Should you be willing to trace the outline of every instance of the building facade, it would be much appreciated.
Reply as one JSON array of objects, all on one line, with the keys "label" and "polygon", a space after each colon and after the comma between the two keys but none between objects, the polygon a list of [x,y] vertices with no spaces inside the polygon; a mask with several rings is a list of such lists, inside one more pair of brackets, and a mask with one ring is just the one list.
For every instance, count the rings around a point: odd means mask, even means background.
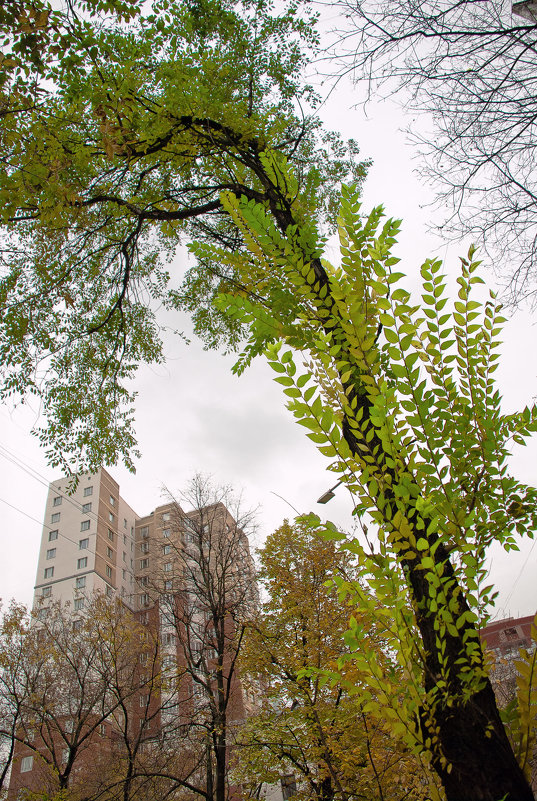
[{"label": "building facade", "polygon": [[[259,603],[254,566],[246,533],[221,500],[186,511],[175,501],[158,507],[145,517],[139,517],[120,495],[119,486],[103,468],[95,474],[82,476],[74,493],[69,494],[68,478],[51,482],[47,500],[34,597],[35,633],[56,647],[55,619],[72,628],[73,636],[65,638],[66,678],[51,694],[57,696],[41,719],[32,712],[33,724],[19,727],[9,792],[10,799],[23,798],[26,791],[51,793],[84,782],[87,791],[94,782],[96,796],[101,797],[106,776],[135,775],[140,779],[131,786],[133,796],[193,797],[185,788],[200,787],[216,799],[235,795],[224,786],[233,734],[256,704],[257,688],[237,674],[236,663],[242,628]],[[107,699],[91,707],[78,705],[76,660],[85,661],[84,637],[93,643],[100,624],[105,638],[125,636],[125,653],[118,657],[121,667],[100,665],[101,653],[85,672],[94,688],[101,680]],[[118,600],[122,627],[133,625],[131,634],[121,635],[114,619],[98,621],[109,601],[111,610]]]}]

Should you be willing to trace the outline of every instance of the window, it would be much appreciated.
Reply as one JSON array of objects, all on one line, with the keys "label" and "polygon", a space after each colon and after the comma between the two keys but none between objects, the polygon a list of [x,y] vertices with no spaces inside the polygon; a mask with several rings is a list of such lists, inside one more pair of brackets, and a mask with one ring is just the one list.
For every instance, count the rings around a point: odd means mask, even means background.
[{"label": "window", "polygon": [[167,590],[172,590],[173,588],[173,581],[171,580],[166,580],[164,583],[164,589]]},{"label": "window", "polygon": [[79,540],[79,549],[87,549],[89,546],[89,538],[86,538]]},{"label": "window", "polygon": [[109,497],[110,504],[113,508],[114,507],[116,502],[114,497],[111,494]]},{"label": "window", "polygon": [[80,576],[82,577],[77,577],[76,580],[75,585],[76,589],[81,589],[85,587],[86,585],[86,576]]},{"label": "window", "polygon": [[66,720],[65,722],[64,731],[67,733],[72,733],[74,728],[74,725],[73,720]]},{"label": "window", "polygon": [[123,524],[124,529],[127,529],[127,519],[124,519]]},{"label": "window", "polygon": [[172,563],[170,562],[166,563],[163,565],[164,572],[170,572],[172,569]]},{"label": "window", "polygon": [[126,580],[127,578],[127,573],[126,569],[122,569],[122,576],[123,580]]},{"label": "window", "polygon": [[90,502],[82,505],[82,512],[83,514],[87,514],[91,512],[92,507],[92,503]]},{"label": "window", "polygon": [[73,629],[76,633],[76,631],[80,631],[82,627],[82,621],[78,619],[73,622]]},{"label": "window", "polygon": [[82,569],[87,567],[87,557],[84,557],[77,560],[77,569]]},{"label": "window", "polygon": [[125,551],[123,551],[122,557],[124,562],[128,561],[127,560],[127,555]]},{"label": "window", "polygon": [[113,594],[113,588],[107,585],[106,588],[106,596],[109,598],[111,598]]},{"label": "window", "polygon": [[140,569],[143,569],[148,567],[149,563],[149,559],[145,558],[146,559],[140,559]]},{"label": "window", "polygon": [[167,632],[169,633],[164,633],[162,638],[163,640],[164,645],[175,645],[176,641],[176,637],[174,633],[171,633]]},{"label": "window", "polygon": [[92,495],[93,493],[93,486],[88,486],[84,488],[84,492],[83,493],[84,497],[87,497]]},{"label": "window", "polygon": [[149,605],[150,599],[149,600],[149,595],[146,593],[140,595],[140,605],[145,606]]},{"label": "window", "polygon": [[76,598],[74,602],[74,609],[75,611],[79,611],[83,609],[84,607],[84,598]]},{"label": "window", "polygon": [[169,513],[165,513],[162,515],[162,519],[164,522],[168,522],[170,519],[170,515]]},{"label": "window", "polygon": [[99,727],[99,731],[101,736],[105,736],[106,734],[106,725],[103,723],[101,723]]},{"label": "window", "polygon": [[48,587],[44,587],[42,590],[42,597],[45,598],[50,597],[52,593],[52,589],[49,585]]},{"label": "window", "polygon": [[114,532],[110,529],[108,529],[108,536],[109,540],[113,542],[114,540]]},{"label": "window", "polygon": [[164,538],[168,539],[170,536],[171,531],[168,527],[167,529],[163,529],[162,533]]},{"label": "window", "polygon": [[149,527],[147,526],[142,526],[140,530],[140,536],[143,538],[147,538],[149,535]]},{"label": "window", "polygon": [[49,560],[55,558],[56,554],[56,548],[50,548],[52,549],[48,549],[46,553],[46,559]]},{"label": "window", "polygon": [[51,516],[51,521],[52,523],[56,523],[60,521],[60,514],[59,512],[57,513],[53,513]]},{"label": "window", "polygon": [[148,657],[147,653],[141,653],[139,657],[140,664],[144,665],[147,663],[147,659]]},{"label": "window", "polygon": [[113,513],[109,511],[108,516],[110,522],[114,522],[115,518]]},{"label": "window", "polygon": [[148,586],[149,584],[149,576],[145,575],[146,576],[142,576],[139,580],[139,584],[142,586]]},{"label": "window", "polygon": [[[139,622],[143,625],[147,625],[149,622],[149,617],[148,612],[141,612],[139,616]],[[148,655],[144,654],[141,656],[148,657],[146,656]],[[140,661],[142,661],[141,657],[140,656]],[[144,658],[144,662],[146,661]]]},{"label": "window", "polygon": [[107,557],[110,559],[114,558],[113,557],[114,552],[113,552],[112,548],[108,547],[107,548]]},{"label": "window", "polygon": [[33,767],[33,756],[26,756],[22,758],[21,763],[20,772],[22,773],[31,771]]},{"label": "window", "polygon": [[147,707],[148,700],[148,696],[146,695],[140,695],[139,700],[139,704],[141,708],[143,708]]},{"label": "window", "polygon": [[54,574],[54,567],[49,567],[44,569],[44,578],[47,579],[52,578]]},{"label": "window", "polygon": [[146,542],[142,542],[140,546],[140,549],[142,553],[149,553],[149,543]]},{"label": "window", "polygon": [[81,522],[81,531],[86,531],[90,529],[90,521],[88,520],[86,520]]},{"label": "window", "polygon": [[62,497],[60,496],[56,496],[53,500],[53,506],[56,507],[62,504]]},{"label": "window", "polygon": [[112,568],[108,565],[106,565],[106,573],[107,577],[112,577]]},{"label": "window", "polygon": [[169,554],[171,551],[171,546],[169,545],[164,545],[163,548],[163,554]]},{"label": "window", "polygon": [[49,532],[48,541],[50,542],[58,539],[58,530],[56,529],[57,530],[52,530]]}]

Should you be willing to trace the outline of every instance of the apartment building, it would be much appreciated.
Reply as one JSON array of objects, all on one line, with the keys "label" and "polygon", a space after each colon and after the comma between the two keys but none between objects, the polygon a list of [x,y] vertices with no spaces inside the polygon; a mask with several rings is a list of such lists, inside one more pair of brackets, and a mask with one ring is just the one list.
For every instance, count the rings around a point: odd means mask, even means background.
[{"label": "apartment building", "polygon": [[[154,766],[163,759],[162,772],[174,772],[179,787],[222,783],[223,761],[211,754],[207,734],[225,722],[227,754],[234,732],[256,706],[259,689],[254,682],[242,680],[236,670],[237,627],[259,604],[254,565],[245,531],[223,502],[217,501],[186,511],[175,501],[160,506],[144,517],[139,517],[120,495],[119,486],[105,469],[81,477],[75,492],[69,495],[68,478],[52,482],[47,499],[34,598],[37,629],[48,627],[54,602],[71,604],[74,639],[84,637],[86,613],[95,614],[94,598],[101,597],[120,600],[137,627],[136,666],[131,675],[133,684],[122,713],[85,709],[81,726],[76,704],[58,701],[41,723],[33,721],[30,730],[26,727],[16,746],[9,792],[10,800],[22,797],[26,791],[55,793],[58,775],[69,768],[69,782],[104,781],[108,771],[121,773],[125,753],[135,754],[136,770],[144,776],[144,757]],[[152,787],[157,795],[170,793],[168,785]],[[118,754],[118,764],[109,767]]]},{"label": "apartment building", "polygon": [[75,491],[71,495],[68,478],[61,479],[50,484],[46,505],[35,587],[34,605],[43,615],[50,601],[71,602],[75,611],[82,611],[88,596],[98,591],[109,597],[118,596],[130,607],[134,601],[134,546],[136,514],[120,495],[119,486],[105,469],[101,468],[96,474],[82,476]]}]

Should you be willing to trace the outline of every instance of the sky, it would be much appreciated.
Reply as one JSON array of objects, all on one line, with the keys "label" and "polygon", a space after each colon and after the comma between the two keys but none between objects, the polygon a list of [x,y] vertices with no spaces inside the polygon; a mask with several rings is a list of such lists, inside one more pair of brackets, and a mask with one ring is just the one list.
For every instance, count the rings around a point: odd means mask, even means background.
[{"label": "sky", "polygon": [[[258,527],[251,539],[256,546],[287,517],[313,510],[351,531],[353,523],[351,498],[341,486],[328,506],[319,506],[315,500],[338,480],[327,469],[327,462],[285,409],[281,387],[273,382],[274,374],[260,358],[241,378],[231,374],[232,357],[205,351],[196,340],[189,347],[177,337],[166,339],[166,365],[141,370],[137,379],[136,427],[141,454],[135,477],[119,466],[107,468],[120,485],[121,495],[142,516],[166,500],[166,489],[177,493],[197,471],[212,475],[215,484],[231,484],[247,508],[258,507]],[[469,243],[448,247],[426,230],[432,218],[430,192],[413,174],[412,150],[399,129],[405,124],[400,110],[391,100],[369,106],[367,118],[360,107],[353,107],[357,97],[351,87],[340,85],[320,111],[329,126],[360,142],[361,156],[375,160],[364,188],[364,208],[383,203],[389,216],[403,218],[403,227],[396,253],[402,260],[401,268],[414,286],[423,258],[434,255],[445,259],[446,269],[452,276]],[[14,410],[0,408],[0,528],[3,546],[0,564],[0,596],[6,604],[11,598],[31,604],[48,482],[60,477],[48,467],[37,441],[29,433],[38,411],[28,406]],[[531,403],[537,394],[537,369],[533,350],[535,317],[525,310],[515,313],[505,329],[502,363],[498,375],[506,411]],[[537,590],[534,579],[537,562],[537,549],[531,540],[523,544],[519,553],[506,554],[499,549],[492,552],[491,576],[499,591],[497,616],[534,614],[537,609]],[[517,477],[532,485],[536,482],[537,440],[524,449],[518,447],[512,458],[512,469]],[[188,319],[173,320],[175,328],[188,330]],[[495,279],[490,271],[484,275],[492,288]],[[177,270],[185,268],[180,255]]]}]

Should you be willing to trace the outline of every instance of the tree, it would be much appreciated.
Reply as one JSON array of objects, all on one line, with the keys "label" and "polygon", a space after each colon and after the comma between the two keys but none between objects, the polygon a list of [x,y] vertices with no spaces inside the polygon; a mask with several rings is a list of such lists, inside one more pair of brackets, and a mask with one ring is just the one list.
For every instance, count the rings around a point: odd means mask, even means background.
[{"label": "tree", "polygon": [[497,1],[482,3],[421,0],[413,4],[375,0],[342,0],[339,4],[344,20],[332,49],[339,61],[341,72],[350,73],[357,82],[364,103],[374,94],[399,95],[408,110],[420,114],[410,132],[420,157],[418,170],[432,183],[444,218],[440,231],[455,238],[469,234],[473,241],[484,242],[498,274],[507,281],[508,296],[513,301],[535,296],[537,241],[536,167],[533,148],[534,134],[537,21],[530,3]]},{"label": "tree", "polygon": [[[30,623],[30,615],[21,607],[17,607],[4,618],[2,652],[1,677],[2,701],[9,713],[4,722],[11,721],[10,730],[4,732],[4,738],[10,737],[9,747],[16,757],[9,788],[14,791],[21,787],[54,795],[83,792],[86,799],[99,797],[117,783],[116,765],[120,742],[119,734],[127,726],[133,727],[132,711],[140,693],[139,654],[146,654],[154,667],[158,666],[156,644],[148,639],[128,609],[97,596],[88,602],[85,617],[74,616],[69,605],[54,604],[37,610],[38,620]],[[144,682],[145,692],[158,695],[158,673],[154,668]],[[32,759],[32,767],[27,773],[20,773],[20,762],[25,756]],[[122,791],[129,786],[129,775],[122,780]],[[145,717],[141,712],[135,721],[138,732],[142,729],[137,719]],[[122,797],[127,801],[132,795],[122,792]]]},{"label": "tree", "polygon": [[[209,801],[226,801],[233,791],[229,783],[229,761],[238,726],[244,721],[247,706],[237,665],[246,624],[257,608],[258,597],[254,565],[249,551],[248,534],[253,531],[254,513],[243,510],[229,487],[214,487],[209,478],[197,474],[184,493],[164,507],[166,518],[166,537],[147,544],[152,564],[141,580],[144,596],[153,608],[144,613],[149,619],[149,625],[159,627],[163,685],[161,704],[165,704],[168,692],[176,699],[170,706],[170,715],[162,715],[161,736],[152,765],[147,765],[146,776],[160,778],[168,796],[174,786],[183,787]],[[184,765],[189,764],[188,783],[184,775]]]},{"label": "tree", "polygon": [[[424,287],[421,305],[412,305],[409,293],[397,284],[403,275],[392,270],[398,260],[390,255],[400,223],[387,221],[379,232],[381,209],[362,219],[356,191],[343,191],[340,224],[342,267],[334,268],[321,258],[322,244],[313,225],[296,223],[291,208],[284,224],[256,203],[227,194],[223,201],[250,245],[250,254],[236,256],[246,288],[265,280],[263,305],[247,295],[228,294],[220,299],[220,307],[251,330],[237,369],[242,369],[254,355],[265,350],[289,399],[289,407],[357,498],[356,515],[368,514],[376,525],[379,544],[369,549],[356,540],[347,546],[357,555],[370,592],[364,592],[361,584],[340,582],[340,592],[377,619],[408,678],[405,702],[398,708],[393,684],[363,640],[358,622],[350,620],[356,663],[370,679],[370,691],[364,694],[364,709],[390,716],[395,730],[428,754],[450,801],[530,800],[533,795],[510,746],[488,677],[478,632],[494,593],[484,583],[483,559],[492,540],[509,550],[516,545],[514,533],[533,536],[537,490],[523,485],[506,472],[510,441],[523,442],[537,427],[536,407],[505,416],[493,379],[501,315],[494,295],[484,304],[470,296],[479,279],[473,249],[462,263],[458,298],[451,313],[443,312],[447,299],[440,261],[426,261],[422,268]],[[278,153],[272,155],[274,181],[283,195],[293,179]],[[306,354],[304,370],[298,372],[292,352]],[[204,255],[209,248],[201,243],[194,251]],[[327,525],[327,534],[338,537],[334,527]]]},{"label": "tree", "polygon": [[[337,549],[334,542],[321,539],[306,523],[285,523],[269,537],[260,552],[260,576],[267,598],[257,618],[248,626],[245,646],[240,658],[241,669],[249,675],[259,699],[258,707],[242,731],[236,751],[237,774],[251,789],[252,797],[261,783],[276,784],[285,776],[292,777],[295,798],[322,801],[422,799],[430,797],[425,776],[417,759],[391,733],[382,720],[362,711],[359,699],[351,693],[360,678],[349,664],[340,681],[327,682],[323,671],[337,671],[338,662],[349,651],[343,639],[348,626],[350,611],[327,585],[338,575],[345,581],[357,580],[349,553]],[[356,615],[382,661],[382,638],[371,629],[371,621],[356,611]]]},{"label": "tree", "polygon": [[[37,36],[41,48],[34,64],[33,49],[23,46],[16,61],[8,103],[17,107],[3,115],[0,168],[1,260],[3,273],[0,284],[2,380],[0,398],[23,398],[30,392],[42,399],[45,422],[37,430],[52,464],[68,470],[89,470],[122,457],[131,468],[135,443],[132,431],[132,392],[128,381],[140,363],[163,360],[155,306],[192,311],[196,329],[203,332],[210,317],[213,343],[240,340],[241,333],[209,303],[217,287],[234,285],[235,275],[221,260],[202,264],[191,272],[181,290],[170,290],[168,265],[184,235],[192,234],[232,252],[241,246],[240,237],[221,207],[220,192],[225,188],[272,205],[278,216],[280,199],[271,195],[273,185],[261,154],[267,146],[286,154],[297,167],[298,187],[311,214],[327,217],[334,208],[334,186],[345,174],[364,175],[365,165],[353,164],[354,145],[348,151],[336,136],[322,133],[317,118],[303,111],[315,101],[311,88],[300,83],[305,47],[316,38],[311,23],[290,3],[278,16],[268,0],[196,0],[157,0],[134,7],[129,3],[90,0],[60,12],[45,4],[37,6],[46,28]],[[29,98],[17,95],[23,80],[35,86]],[[203,286],[206,302],[195,306],[190,299]],[[11,31],[12,49],[18,49],[18,33]]]}]

